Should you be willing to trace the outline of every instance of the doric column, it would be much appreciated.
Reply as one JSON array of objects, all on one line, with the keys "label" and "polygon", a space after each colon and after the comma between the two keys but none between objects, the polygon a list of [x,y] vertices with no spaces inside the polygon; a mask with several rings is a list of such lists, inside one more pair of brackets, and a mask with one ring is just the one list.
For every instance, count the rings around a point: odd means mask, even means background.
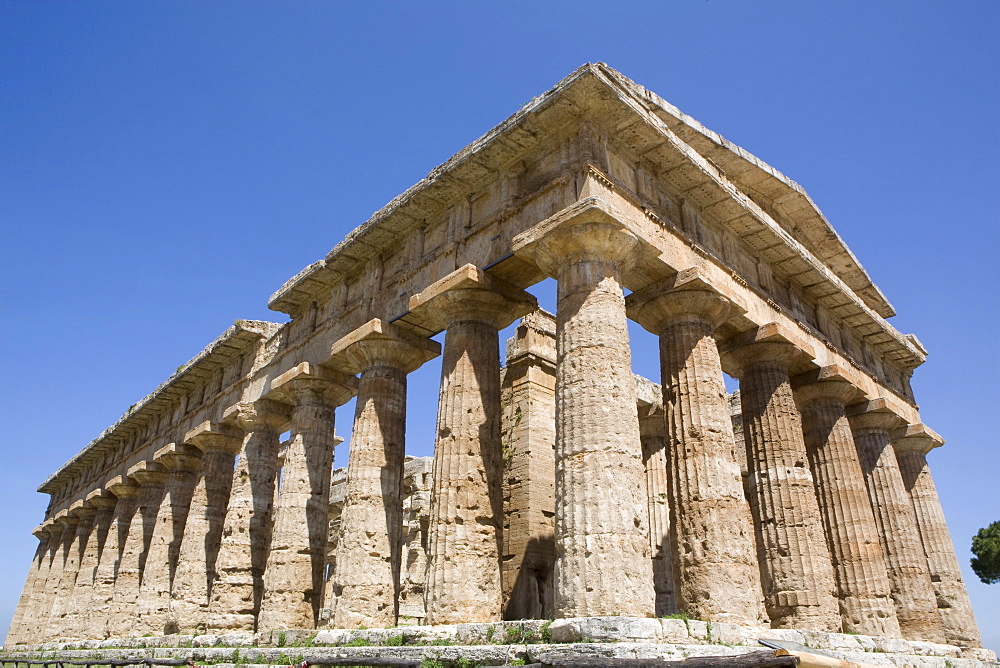
[{"label": "doric column", "polygon": [[664,285],[654,285],[629,295],[629,316],[660,337],[660,354],[664,410],[666,414],[668,482],[675,591],[678,609],[697,619],[755,625],[765,622],[751,513],[744,493],[740,465],[735,459],[731,421],[715,331],[734,311],[733,305],[701,279],[696,270],[686,270]]},{"label": "doric column", "polygon": [[116,576],[123,549],[129,534],[131,525],[137,513],[139,486],[126,476],[116,476],[103,486],[117,498],[112,520],[95,574],[90,615],[86,620],[86,626],[81,636],[95,638],[105,638],[114,596]]},{"label": "doric column", "polygon": [[39,570],[33,583],[30,601],[29,605],[24,615],[19,637],[21,642],[30,643],[36,643],[42,639],[52,602],[47,586],[52,575],[57,572],[58,567],[57,562],[60,549],[63,543],[66,530],[65,525],[51,517],[38,530],[47,529],[47,537],[46,548]]},{"label": "doric column", "polygon": [[556,413],[555,616],[560,618],[598,615],[654,616],[655,602],[647,521],[648,509],[626,314],[621,274],[632,266],[639,251],[639,238],[612,216],[600,200],[588,199],[514,239],[515,252],[531,260],[558,281]]},{"label": "doric column", "polygon": [[667,445],[665,415],[662,404],[662,392],[655,388],[660,396],[650,398],[649,403],[642,401],[642,392],[638,406],[640,434],[646,477],[650,548],[652,557],[654,590],[656,595],[656,617],[677,612],[674,585],[672,554],[670,539],[670,511],[666,449]]},{"label": "doric column", "polygon": [[59,588],[68,554],[75,536],[76,518],[69,516],[65,509],[53,515],[54,532],[59,535],[51,553],[45,580],[42,584],[39,597],[28,626],[32,642],[43,642],[55,639],[50,630],[51,613],[54,607],[58,605]]},{"label": "doric column", "polygon": [[334,410],[355,395],[358,383],[353,377],[304,362],[272,381],[269,398],[292,404],[290,437],[285,454],[280,489],[275,509],[271,543],[264,576],[264,591],[258,622],[260,630],[315,627],[323,594],[325,556],[328,528],[329,495],[336,436],[334,430]]},{"label": "doric column", "polygon": [[79,570],[75,586],[64,623],[63,636],[77,638],[86,637],[91,626],[92,608],[95,578],[114,515],[116,503],[116,497],[104,489],[96,489],[89,493],[85,499],[87,503],[96,509],[89,538],[86,543],[86,547],[81,557]]},{"label": "doric column", "polygon": [[835,367],[826,367],[818,373],[805,374],[796,379],[795,399],[801,411],[805,442],[835,574],[843,632],[900,638],[900,629],[890,591],[885,561],[855,444],[845,412],[845,404],[858,397],[858,390],[842,378]]},{"label": "doric column", "polygon": [[948,642],[967,647],[981,647],[981,640],[972,607],[963,580],[937,492],[925,456],[930,450],[943,444],[943,439],[923,424],[910,425],[893,433],[893,446],[903,479],[904,487],[908,490],[915,513],[915,517],[936,597],[937,606]]},{"label": "doric column", "polygon": [[884,400],[879,399],[850,406],[847,411],[883,547],[891,589],[903,638],[945,642],[943,626],[937,612],[935,596],[912,505],[905,487],[890,439],[890,430],[900,425],[901,420],[886,407]]},{"label": "doric column", "polygon": [[23,589],[6,637],[5,645],[10,647],[17,643],[25,643],[30,641],[24,634],[24,626],[32,617],[32,604],[34,589],[46,568],[52,540],[52,522],[48,520],[35,528],[32,532],[39,542],[31,567],[28,572]]},{"label": "doric column", "polygon": [[333,590],[337,600],[333,624],[336,628],[387,627],[396,625],[401,552],[403,471],[405,448],[407,374],[438,354],[440,349],[436,342],[416,337],[384,321],[376,319],[351,332],[333,345],[329,364],[347,373],[360,373],[347,472],[346,487],[337,548]]},{"label": "doric column", "polygon": [[202,450],[201,466],[198,472],[181,543],[171,593],[169,623],[181,633],[204,633],[212,583],[216,578],[216,560],[221,543],[227,506],[233,481],[234,459],[242,445],[242,433],[233,426],[207,421],[189,431],[184,437],[184,442]]},{"label": "doric column", "polygon": [[734,375],[739,378],[743,428],[749,472],[748,482],[749,492],[756,500],[751,506],[759,536],[759,562],[765,605],[773,627],[833,631],[841,630],[833,571],[803,437],[801,417],[795,404],[789,377],[789,367],[799,359],[812,359],[811,351],[801,351],[779,332],[774,324],[761,327],[728,346],[726,360]]},{"label": "doric column", "polygon": [[135,614],[140,585],[161,501],[163,497],[167,471],[165,467],[152,461],[143,461],[129,468],[127,475],[140,486],[137,498],[138,511],[130,526],[127,537],[123,545],[115,579],[114,594],[109,614],[107,632],[109,637],[135,637]]},{"label": "doric column", "polygon": [[66,551],[61,574],[56,590],[48,624],[47,636],[52,639],[70,637],[67,631],[67,616],[72,610],[72,600],[77,590],[77,579],[80,572],[81,560],[91,533],[97,509],[85,500],[80,500],[73,503],[68,509],[68,515],[75,523],[75,531],[66,546]]},{"label": "doric column", "polygon": [[136,609],[138,614],[133,620],[135,635],[147,634],[160,635],[179,632],[169,615],[171,586],[174,576],[201,456],[200,450],[190,445],[171,443],[156,451],[152,460],[167,470],[162,499],[158,509],[145,562]]},{"label": "doric column", "polygon": [[555,380],[556,374],[555,317],[540,309],[521,319],[515,334],[506,344],[506,364],[501,377],[501,426],[504,467],[503,486],[504,515],[501,581],[504,594],[504,620],[553,618],[554,520],[555,464],[553,454],[555,442]]},{"label": "doric column", "polygon": [[280,431],[289,423],[288,407],[271,401],[259,400],[254,402],[242,402],[225,410],[224,419],[241,427],[245,432],[242,447],[233,474],[233,479],[216,566],[216,580],[212,583],[209,611],[206,622],[208,630],[254,630],[263,590],[263,577],[270,544],[272,512],[277,470]]},{"label": "doric column", "polygon": [[501,615],[500,551],[502,536],[502,455],[500,439],[500,376],[498,330],[538,307],[534,297],[489,276],[472,265],[466,265],[410,298],[410,313],[429,319],[432,331],[446,328],[436,434],[433,487],[431,501],[428,565],[424,594],[427,624],[500,621]]}]

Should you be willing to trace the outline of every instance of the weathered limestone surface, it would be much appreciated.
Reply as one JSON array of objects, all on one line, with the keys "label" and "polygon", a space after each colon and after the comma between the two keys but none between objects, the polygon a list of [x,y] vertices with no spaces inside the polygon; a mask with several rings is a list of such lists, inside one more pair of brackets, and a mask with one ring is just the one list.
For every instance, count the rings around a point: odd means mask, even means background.
[{"label": "weathered limestone surface", "polygon": [[937,600],[937,606],[948,642],[968,647],[981,647],[981,639],[937,493],[925,456],[930,450],[943,444],[943,440],[932,431],[921,425],[911,425],[894,433],[893,446],[906,489],[909,493],[915,513],[915,517]]},{"label": "weathered limestone surface", "polygon": [[669,437],[666,451],[669,475],[670,529],[677,607],[694,618],[757,625],[766,620],[760,586],[760,576],[755,555],[751,513],[744,493],[739,463],[735,461],[732,429],[715,332],[733,310],[729,301],[702,287],[695,273],[678,277],[670,287],[658,286],[629,295],[630,315],[648,330],[659,335],[663,399]]},{"label": "weathered limestone surface", "polygon": [[743,426],[748,462],[750,493],[757,498],[751,506],[760,536],[758,551],[765,605],[774,628],[799,628],[824,631],[838,631],[841,627],[834,590],[834,577],[802,434],[801,417],[794,402],[789,377],[789,365],[802,354],[788,342],[758,341],[737,347],[729,353],[740,381]]},{"label": "weathered limestone surface", "polygon": [[31,567],[28,572],[17,607],[11,621],[5,644],[10,645],[28,640],[25,633],[26,627],[33,614],[33,601],[36,585],[43,576],[44,571],[47,567],[48,559],[51,550],[50,545],[52,538],[52,524],[42,524],[35,528],[33,533],[39,541]]},{"label": "weathered limestone surface", "polygon": [[403,529],[401,537],[401,558],[397,626],[422,624],[426,615],[424,605],[424,592],[427,566],[433,461],[431,457],[407,457],[404,466],[403,493]]},{"label": "weathered limestone surface", "polygon": [[58,627],[53,623],[55,616],[60,615],[64,599],[71,587],[67,580],[74,576],[71,554],[76,541],[79,518],[65,512],[55,518],[61,529],[60,540],[51,564],[45,586],[45,597],[47,604],[39,608],[35,614],[34,626],[38,635],[58,635]]},{"label": "weathered limestone surface", "polygon": [[133,632],[139,635],[149,633],[157,635],[176,632],[177,628],[169,617],[171,587],[175,572],[200,462],[201,453],[196,447],[180,444],[169,444],[154,453],[154,461],[164,467],[167,471],[163,489],[163,494],[152,532],[140,586],[135,613],[132,619]]},{"label": "weathered limestone surface", "polygon": [[291,416],[291,437],[285,452],[280,491],[275,505],[273,529],[264,576],[264,591],[258,622],[260,630],[315,627],[322,604],[325,556],[328,529],[329,495],[334,450],[337,440],[334,429],[334,409],[351,398],[356,393],[356,380],[352,377],[303,363],[272,382],[272,397],[285,397],[294,404]]},{"label": "weathered limestone surface", "polygon": [[233,481],[234,458],[242,443],[234,427],[206,421],[186,434],[184,440],[202,451],[201,465],[192,495],[183,539],[181,543],[171,592],[169,623],[181,633],[204,632],[212,584],[216,577],[215,565],[222,537],[227,504]]},{"label": "weathered limestone surface", "polygon": [[216,579],[211,586],[211,596],[206,624],[209,629],[228,630],[253,630],[263,591],[263,576],[270,544],[272,510],[277,470],[280,429],[288,422],[287,409],[282,405],[264,400],[253,403],[243,403],[233,406],[226,417],[244,429],[246,433],[235,469],[216,566]]},{"label": "weathered limestone surface", "polygon": [[857,391],[851,384],[834,378],[817,382],[808,382],[795,388],[795,398],[802,413],[804,437],[836,577],[840,613],[844,632],[900,638],[900,629],[890,591],[885,561],[855,444],[845,412],[845,404],[856,397]]},{"label": "weathered limestone surface", "polygon": [[77,589],[77,580],[80,573],[81,562],[94,525],[97,509],[82,499],[70,508],[70,512],[76,521],[75,532],[67,546],[62,572],[51,611],[48,625],[47,634],[52,637],[66,636],[67,617],[73,609],[73,599]]},{"label": "weathered limestone surface", "polygon": [[62,636],[71,638],[86,637],[90,625],[91,607],[94,591],[95,578],[112,523],[115,511],[116,499],[111,493],[103,489],[97,489],[87,495],[86,501],[97,510],[81,561],[75,588],[62,628]]},{"label": "weathered limestone surface", "polygon": [[128,534],[122,546],[121,555],[115,576],[114,592],[106,632],[111,637],[126,637],[134,633],[136,607],[141,581],[164,491],[164,487],[167,477],[167,468],[153,461],[143,461],[129,469],[128,476],[139,485],[137,500],[137,512],[130,525]]},{"label": "weathered limestone surface", "polygon": [[107,638],[107,627],[110,620],[118,567],[133,521],[137,522],[139,485],[124,476],[118,476],[108,481],[104,486],[117,500],[114,509],[114,514],[95,574],[92,597],[90,604],[91,615],[87,619],[87,625],[82,635],[86,637]]},{"label": "weathered limestone surface", "polygon": [[640,436],[643,452],[647,492],[650,550],[652,561],[656,616],[660,617],[678,612],[674,590],[673,551],[670,541],[670,517],[668,471],[666,450],[668,439],[662,401],[662,389],[658,385],[637,376]]},{"label": "weathered limestone surface", "polygon": [[428,571],[425,586],[426,620],[430,624],[500,621],[502,603],[500,560],[503,521],[499,343],[498,331],[538,306],[534,298],[499,281],[488,280],[485,274],[467,265],[410,299],[410,312],[422,313],[447,331],[442,355],[442,372],[435,445],[435,460],[429,535]]},{"label": "weathered limestone surface", "polygon": [[355,628],[362,626],[392,626],[396,624],[400,570],[406,406],[406,375],[439,353],[439,344],[407,335],[385,322],[374,319],[334,345],[331,357],[343,368],[360,376],[348,467],[344,506],[340,521],[340,536],[337,548],[334,593],[338,598],[334,618],[334,627]]},{"label": "weathered limestone surface", "polygon": [[634,235],[601,211],[585,209],[544,229],[540,233],[515,240],[516,251],[535,260],[541,269],[558,280],[556,414],[555,614],[560,617],[612,614],[653,616],[655,601],[648,533],[648,511],[625,307],[621,272],[633,259],[639,242]]},{"label": "weathered limestone surface", "polygon": [[502,564],[503,619],[549,619],[553,617],[553,572],[556,553],[554,542],[555,486],[555,382],[556,378],[555,317],[540,309],[522,319],[513,337],[507,341],[506,362],[501,381],[504,516]]},{"label": "weathered limestone surface", "polygon": [[892,413],[881,409],[879,402],[869,402],[850,406],[849,418],[881,540],[893,597],[903,638],[945,642],[944,627],[938,614],[936,601],[913,507],[903,481],[890,438],[890,430],[898,425],[900,419]]}]

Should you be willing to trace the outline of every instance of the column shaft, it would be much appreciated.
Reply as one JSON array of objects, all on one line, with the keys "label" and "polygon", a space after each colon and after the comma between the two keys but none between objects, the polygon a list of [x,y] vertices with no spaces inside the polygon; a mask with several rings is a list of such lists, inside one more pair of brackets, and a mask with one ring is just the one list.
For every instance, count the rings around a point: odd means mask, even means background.
[{"label": "column shaft", "polygon": [[48,620],[48,613],[51,608],[51,600],[47,595],[47,584],[52,573],[60,547],[63,542],[64,527],[58,524],[53,524],[50,529],[44,554],[32,585],[32,590],[28,606],[23,617],[22,625],[18,635],[21,642],[34,643],[42,637],[42,622]]},{"label": "column shaft", "polygon": [[254,630],[263,589],[263,576],[270,544],[272,511],[278,463],[279,429],[267,414],[247,405],[240,405],[237,419],[247,431],[233,474],[233,480],[225,518],[223,533],[216,563],[216,579],[211,586],[211,599],[206,623],[209,630]]},{"label": "column shaft", "polygon": [[767,612],[774,628],[799,628],[824,631],[840,631],[841,625],[834,589],[833,572],[803,438],[801,417],[794,402],[786,360],[793,352],[788,344],[756,343],[736,350],[733,356],[741,359],[740,390],[744,433],[747,451],[750,493],[756,495],[757,502],[751,505],[761,537],[759,548],[762,585]]},{"label": "column shaft", "polygon": [[851,417],[851,424],[884,552],[890,584],[903,637],[944,643],[945,637],[941,621],[937,614],[937,605],[911,502],[904,486],[903,481],[889,436],[892,415],[885,413],[865,413]]},{"label": "column shaft", "polygon": [[405,447],[406,391],[406,371],[390,364],[368,366],[361,374],[350,446],[345,499],[341,520],[340,539],[337,548],[334,592],[338,596],[334,622],[335,628],[390,627],[396,623],[400,559],[400,537],[402,529],[402,482]]},{"label": "column shaft", "polygon": [[896,454],[905,486],[910,495],[936,598],[937,606],[948,642],[968,647],[981,647],[981,640],[972,607],[963,580],[937,492],[923,450],[906,447],[896,447]]},{"label": "column shaft", "polygon": [[68,545],[62,573],[57,589],[50,616],[47,635],[52,638],[70,637],[67,631],[67,617],[71,612],[72,600],[76,591],[78,576],[80,572],[81,561],[89,539],[94,522],[96,510],[89,506],[77,509],[75,533]]},{"label": "column shaft", "polygon": [[87,498],[98,507],[85,550],[81,558],[76,584],[64,625],[64,636],[77,638],[86,637],[91,621],[95,579],[102,552],[106,543],[114,515],[116,502],[112,495]]},{"label": "column shaft", "polygon": [[234,476],[234,451],[221,442],[205,446],[200,469],[193,492],[188,517],[180,547],[171,595],[169,621],[180,633],[204,633],[212,583],[216,577],[216,561],[222,538],[227,505]]},{"label": "column shaft", "polygon": [[298,628],[315,628],[323,593],[325,553],[328,529],[329,492],[336,438],[334,430],[334,407],[324,397],[323,381],[296,381],[301,385],[295,392],[296,401],[291,420],[291,438],[286,451],[279,494],[274,514],[274,526],[264,579],[264,595],[260,612],[259,629]]},{"label": "column shaft", "polygon": [[117,498],[113,517],[95,574],[91,604],[91,615],[85,619],[86,627],[83,632],[83,637],[106,638],[115,588],[118,565],[133,521],[138,521],[136,517],[138,509],[138,487],[119,477],[114,485],[110,482],[107,486]]},{"label": "column shaft", "polygon": [[670,512],[666,448],[666,426],[664,413],[658,410],[640,418],[639,422],[647,490],[649,534],[653,568],[653,580],[656,599],[655,613],[658,617],[678,612],[674,592],[674,580],[670,534]]},{"label": "column shaft", "polygon": [[499,375],[499,350],[497,328],[489,322],[466,320],[449,324],[444,345],[435,453],[427,579],[425,593],[427,623],[438,624],[496,621],[500,619],[502,599],[499,558],[502,522]]},{"label": "column shaft", "polygon": [[846,382],[833,381],[813,384],[796,389],[802,412],[804,438],[816,487],[816,494],[834,567],[843,631],[876,636],[900,637],[900,629],[893,602],[890,596],[890,586],[875,520],[853,438],[844,408],[844,399],[853,395],[854,389]]},{"label": "column shaft", "polygon": [[7,637],[5,641],[5,646],[12,646],[17,643],[26,642],[22,633],[22,628],[31,613],[30,608],[35,584],[41,573],[43,564],[49,551],[49,544],[50,536],[45,528],[39,527],[35,534],[39,541],[33,561],[26,577],[25,583],[14,614],[10,624]]}]

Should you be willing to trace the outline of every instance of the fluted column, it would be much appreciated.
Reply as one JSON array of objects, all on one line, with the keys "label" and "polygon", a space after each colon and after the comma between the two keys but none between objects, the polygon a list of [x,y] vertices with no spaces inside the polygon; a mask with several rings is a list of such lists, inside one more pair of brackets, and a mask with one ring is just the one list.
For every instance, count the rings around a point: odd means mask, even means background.
[{"label": "fluted column", "polygon": [[982,643],[973,611],[958,563],[937,492],[925,456],[930,450],[943,444],[943,440],[929,428],[919,425],[912,425],[893,433],[893,446],[903,479],[904,487],[908,490],[915,513],[915,517],[936,597],[938,611],[948,642],[968,647],[980,647]]},{"label": "fluted column", "polygon": [[913,509],[902,478],[890,439],[890,430],[899,425],[901,420],[881,406],[881,399],[849,407],[848,414],[884,552],[891,589],[903,638],[945,642],[944,630],[937,612],[936,600]]},{"label": "fluted column", "polygon": [[646,478],[650,547],[652,557],[654,589],[656,597],[655,615],[661,616],[677,612],[674,588],[672,553],[670,538],[670,512],[666,448],[667,444],[665,416],[661,404],[657,404],[640,408],[639,424]]},{"label": "fluted column", "polygon": [[405,448],[407,375],[440,352],[438,343],[413,336],[382,320],[371,320],[333,344],[329,363],[347,373],[360,373],[348,464],[345,494],[336,553],[333,592],[337,599],[333,625],[337,628],[388,627],[396,625],[401,554],[403,470]]},{"label": "fluted column", "polygon": [[[733,371],[739,379],[743,426],[749,473],[749,493],[757,498],[750,506],[760,535],[759,562],[765,605],[773,627],[833,631],[841,630],[833,571],[803,437],[801,417],[795,404],[790,383],[789,368],[795,359],[805,355],[790,343],[778,340],[756,340],[733,348],[726,354]],[[763,336],[766,328],[760,328],[756,336]]]},{"label": "fluted column", "polygon": [[40,579],[44,581],[44,572],[47,567],[48,557],[51,551],[53,527],[51,521],[47,521],[34,529],[32,533],[39,541],[31,567],[28,572],[14,615],[11,621],[5,643],[8,647],[18,643],[30,642],[24,634],[25,626],[32,617],[32,606],[35,589]]},{"label": "fluted column", "polygon": [[655,597],[648,532],[648,504],[635,398],[636,386],[632,371],[622,274],[633,265],[640,248],[639,238],[609,214],[607,206],[596,199],[584,201],[514,240],[515,252],[532,260],[546,273],[557,278],[556,478],[555,540],[557,553],[554,578],[555,614],[558,618],[615,614],[646,617],[655,615]]},{"label": "fluted column", "polygon": [[275,509],[271,544],[264,577],[264,592],[258,623],[260,630],[288,628],[315,628],[322,601],[324,580],[325,548],[328,536],[329,495],[335,445],[337,441],[334,429],[334,410],[356,394],[357,382],[353,377],[307,363],[303,363],[272,381],[269,397],[292,404],[290,439],[285,453],[281,486]]},{"label": "fluted column", "polygon": [[438,328],[446,329],[438,410],[430,516],[428,563],[424,595],[427,624],[500,621],[502,608],[500,561],[503,518],[502,495],[502,456],[500,438],[500,401],[499,330],[537,307],[534,298],[467,265],[411,298],[410,311],[427,317]]},{"label": "fluted column", "polygon": [[697,619],[755,625],[766,622],[749,505],[744,493],[740,466],[734,456],[732,428],[715,331],[733,312],[732,304],[703,281],[696,271],[683,272],[665,285],[654,285],[629,295],[629,315],[659,337],[663,397],[667,428],[667,455],[672,555],[678,609]]},{"label": "fluted column", "polygon": [[67,616],[71,611],[72,601],[77,585],[77,579],[80,572],[81,561],[92,530],[97,509],[86,501],[80,500],[69,506],[69,514],[75,522],[74,533],[67,545],[62,571],[55,595],[49,618],[47,636],[52,639],[70,637],[67,631]]},{"label": "fluted column", "polygon": [[63,636],[73,638],[86,637],[91,624],[92,608],[95,578],[114,515],[116,503],[116,497],[106,490],[98,488],[87,495],[86,500],[96,511],[91,530],[85,549],[81,557],[79,570],[75,586],[64,622]]},{"label": "fluted column", "polygon": [[166,468],[152,461],[143,461],[130,468],[127,475],[139,485],[139,492],[137,497],[138,511],[130,526],[128,534],[123,546],[116,574],[113,600],[109,611],[107,633],[109,637],[132,637],[136,635],[135,628],[136,605],[144,569],[152,536],[164,491],[164,486],[167,476]]},{"label": "fluted column", "polygon": [[150,540],[136,608],[138,617],[133,619],[134,631],[138,636],[147,633],[158,635],[178,632],[176,625],[169,619],[170,593],[200,461],[201,451],[190,445],[171,443],[155,452],[153,460],[165,468],[167,472],[161,501]]},{"label": "fluted column", "polygon": [[793,391],[802,415],[804,439],[815,484],[816,493],[833,564],[843,631],[876,636],[900,637],[900,628],[891,596],[885,561],[855,444],[845,412],[845,404],[858,394],[854,386],[843,380],[832,379],[800,385]]},{"label": "fluted column", "polygon": [[117,476],[103,486],[117,498],[112,520],[95,574],[90,615],[86,620],[86,626],[82,636],[94,638],[105,638],[114,596],[116,576],[123,549],[129,534],[131,525],[137,515],[139,486],[134,482],[125,476]]},{"label": "fluted column", "polygon": [[289,422],[287,406],[264,400],[253,402],[242,402],[226,410],[225,417],[245,430],[242,447],[233,474],[233,480],[227,508],[222,539],[216,562],[216,579],[211,586],[211,599],[206,624],[209,630],[254,630],[263,590],[263,576],[270,544],[272,512],[277,471],[280,430]]},{"label": "fluted column", "polygon": [[204,633],[212,583],[216,577],[216,561],[221,542],[227,506],[233,481],[234,459],[241,447],[242,440],[240,432],[234,427],[208,421],[197,426],[185,435],[184,442],[200,449],[202,453],[201,462],[191,499],[189,512],[181,543],[172,587],[168,623],[180,633]]},{"label": "fluted column", "polygon": [[53,606],[57,605],[61,593],[59,585],[62,580],[67,557],[73,545],[73,540],[76,536],[76,527],[78,519],[70,515],[66,510],[62,510],[53,517],[58,527],[59,539],[52,557],[40,600],[32,615],[29,627],[32,639],[39,642],[55,639],[49,627]]}]

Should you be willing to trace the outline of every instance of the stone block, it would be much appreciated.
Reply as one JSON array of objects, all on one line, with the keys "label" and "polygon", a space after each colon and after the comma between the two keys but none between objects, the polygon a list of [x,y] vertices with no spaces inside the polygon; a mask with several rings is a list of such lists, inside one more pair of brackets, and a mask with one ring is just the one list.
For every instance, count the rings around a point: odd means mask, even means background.
[{"label": "stone block", "polygon": [[679,643],[688,641],[690,637],[688,630],[688,623],[682,619],[660,619],[661,631],[661,637],[664,642],[673,643]]}]

